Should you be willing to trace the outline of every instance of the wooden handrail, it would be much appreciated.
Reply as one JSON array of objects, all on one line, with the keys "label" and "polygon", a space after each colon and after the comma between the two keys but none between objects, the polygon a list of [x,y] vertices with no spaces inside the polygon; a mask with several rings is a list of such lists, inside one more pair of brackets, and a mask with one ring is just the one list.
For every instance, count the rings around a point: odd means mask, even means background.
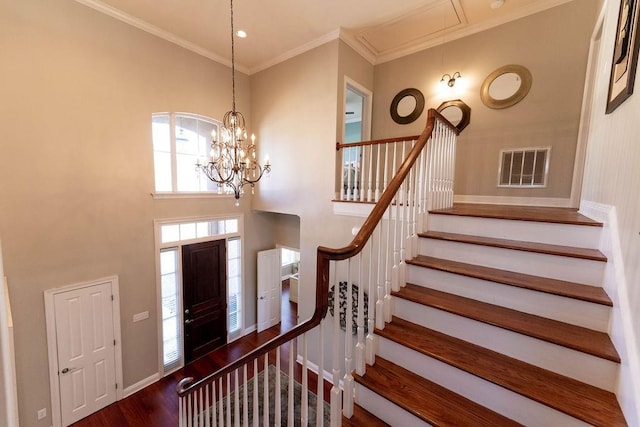
[{"label": "wooden handrail", "polygon": [[362,146],[377,145],[395,142],[401,142],[412,141],[418,139],[420,135],[414,135],[412,136],[408,136],[402,137],[381,139],[368,141],[364,141],[348,143],[342,143],[336,142],[336,150],[338,151],[343,148]]},{"label": "wooden handrail", "polygon": [[[387,143],[412,141],[418,139],[421,135],[413,135],[402,137],[381,139],[368,141],[364,141],[348,143],[342,143],[336,142],[336,150],[338,151],[343,148],[345,148],[361,146],[378,145]],[[456,133],[457,136],[461,132],[443,116],[437,111],[433,110],[436,117],[440,118],[444,124],[445,124]]]},{"label": "wooden handrail", "polygon": [[193,390],[208,384],[234,370],[296,338],[319,325],[327,313],[328,307],[330,261],[338,261],[353,257],[361,251],[392,202],[396,194],[427,142],[435,127],[436,118],[438,118],[459,134],[459,131],[434,109],[429,109],[426,127],[392,179],[357,234],[349,245],[341,248],[329,248],[320,246],[317,251],[316,302],[314,312],[311,318],[281,335],[274,338],[242,357],[213,373],[195,382],[191,376],[183,379],[177,384],[177,393],[181,398]]}]

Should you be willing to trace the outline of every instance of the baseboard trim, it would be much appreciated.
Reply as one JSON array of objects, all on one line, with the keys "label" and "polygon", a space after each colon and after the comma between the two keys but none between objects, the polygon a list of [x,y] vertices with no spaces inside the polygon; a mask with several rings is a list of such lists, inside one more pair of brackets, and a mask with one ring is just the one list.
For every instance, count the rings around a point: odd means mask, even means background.
[{"label": "baseboard trim", "polygon": [[614,304],[611,319],[610,333],[612,340],[622,359],[619,376],[619,382],[616,394],[626,418],[628,425],[640,425],[640,349],[634,329],[634,321],[627,297],[628,293],[628,285],[625,275],[616,209],[612,206],[583,200],[580,206],[580,213],[604,224],[604,230],[599,248],[607,257],[609,261],[605,270],[604,287]]},{"label": "baseboard trim", "polygon": [[156,373],[148,377],[139,381],[131,386],[127,387],[123,390],[123,398],[126,398],[148,386],[156,382],[160,379],[160,374]]},{"label": "baseboard trim", "polygon": [[530,197],[489,196],[477,195],[454,195],[454,202],[459,203],[492,204],[503,205],[538,206],[543,207],[571,207],[571,200],[568,198],[552,198]]}]

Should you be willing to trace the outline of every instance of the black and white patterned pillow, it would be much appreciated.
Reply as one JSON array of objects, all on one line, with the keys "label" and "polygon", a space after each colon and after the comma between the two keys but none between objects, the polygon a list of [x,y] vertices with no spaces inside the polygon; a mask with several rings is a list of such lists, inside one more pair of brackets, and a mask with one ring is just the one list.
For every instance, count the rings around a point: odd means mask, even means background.
[{"label": "black and white patterned pillow", "polygon": [[[348,285],[347,282],[339,282],[339,318],[341,330],[346,330],[347,291]],[[357,327],[359,299],[358,297],[359,289],[356,284],[352,284],[352,323],[351,327],[353,336],[357,334]],[[365,333],[368,333],[368,295],[366,291],[363,291],[363,316],[364,314],[363,324]],[[329,310],[331,315],[334,316],[334,311],[335,285],[331,287],[329,294]]]}]

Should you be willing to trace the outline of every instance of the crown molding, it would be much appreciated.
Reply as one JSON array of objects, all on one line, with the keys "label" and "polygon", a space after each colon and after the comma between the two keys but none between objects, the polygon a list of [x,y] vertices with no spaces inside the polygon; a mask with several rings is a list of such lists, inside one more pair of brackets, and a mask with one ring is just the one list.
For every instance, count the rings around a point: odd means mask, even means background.
[{"label": "crown molding", "polygon": [[[495,27],[575,0],[547,0],[538,2],[496,19],[468,26],[448,33],[444,31],[430,39],[404,48],[400,48],[376,54],[373,49],[357,37],[343,29],[336,29],[318,38],[286,52],[253,68],[249,68],[241,64],[236,64],[236,69],[245,74],[250,75],[261,71],[336,39],[340,39],[373,65],[384,63],[442,44],[475,34]],[[201,46],[186,40],[172,33],[106,4],[99,0],[74,0],[77,2],[141,30],[228,67],[231,67],[231,61]]]},{"label": "crown molding", "polygon": [[287,60],[311,50],[326,43],[339,38],[340,34],[340,30],[334,30],[316,39],[281,54],[272,59],[265,62],[249,70],[249,75],[257,73]]},{"label": "crown molding", "polygon": [[499,18],[467,26],[449,33],[441,34],[422,43],[415,44],[406,48],[394,50],[377,55],[375,64],[379,64],[391,61],[420,51],[453,41],[520,19],[570,2],[575,0],[546,0],[529,5]]},{"label": "crown molding", "polygon": [[[74,0],[77,2],[134,27],[172,43],[225,66],[231,67],[231,61],[194,43],[188,41],[168,31],[162,29],[148,22],[106,4],[98,0]],[[248,68],[242,65],[236,63],[236,69],[245,74],[249,73]]]}]

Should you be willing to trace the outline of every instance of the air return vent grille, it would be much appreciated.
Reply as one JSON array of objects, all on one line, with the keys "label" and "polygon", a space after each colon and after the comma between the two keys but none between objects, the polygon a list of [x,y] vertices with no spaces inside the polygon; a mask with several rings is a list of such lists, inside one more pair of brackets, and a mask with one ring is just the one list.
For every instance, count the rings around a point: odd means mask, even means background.
[{"label": "air return vent grille", "polygon": [[498,174],[498,187],[535,188],[546,187],[549,165],[550,151],[551,147],[536,147],[513,150],[501,150],[500,155],[500,164]]}]

